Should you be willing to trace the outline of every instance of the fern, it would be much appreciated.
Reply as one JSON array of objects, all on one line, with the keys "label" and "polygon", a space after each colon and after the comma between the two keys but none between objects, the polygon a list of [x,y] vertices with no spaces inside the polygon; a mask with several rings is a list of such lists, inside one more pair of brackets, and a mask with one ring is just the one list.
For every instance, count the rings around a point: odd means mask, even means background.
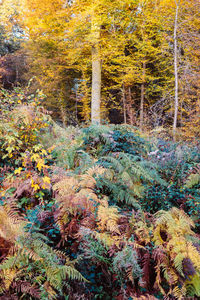
[{"label": "fern", "polygon": [[[60,259],[60,253],[55,252],[52,248],[45,243],[46,239],[43,235],[34,233],[25,237],[21,236],[17,240],[18,249],[14,256],[10,256],[0,265],[0,269],[3,273],[2,274],[5,289],[9,288],[13,280],[17,281],[24,276],[29,276],[29,280],[33,283],[35,280],[35,276],[32,270],[35,270],[37,277],[37,282],[42,290],[43,285],[47,281],[52,288],[56,291],[62,291],[63,285],[66,279],[71,280],[85,281],[84,277],[74,268],[74,263],[69,261],[69,259],[65,259],[64,253]],[[39,281],[38,273],[41,276]],[[9,279],[9,285],[7,284]]]},{"label": "fern", "polygon": [[114,273],[115,271],[122,280],[123,277],[124,272],[134,284],[134,279],[139,278],[141,278],[142,274],[142,271],[138,263],[138,259],[136,251],[134,249],[133,250],[131,246],[128,245],[125,247],[114,256],[113,261],[113,267]]},{"label": "fern", "polygon": [[103,231],[106,230],[111,232],[120,234],[120,232],[117,224],[119,219],[118,208],[116,207],[110,206],[109,208],[108,203],[106,199],[103,201],[101,201],[101,205],[98,206],[98,210],[97,215],[99,229]]},{"label": "fern", "polygon": [[192,188],[194,186],[199,184],[200,182],[200,174],[191,174],[187,179],[187,180],[184,186],[186,188]]},{"label": "fern", "polygon": [[[171,288],[171,294],[179,298],[181,294],[182,296],[187,295],[188,291],[188,282],[187,278],[189,275],[190,281],[190,285],[192,285],[193,277],[196,276],[200,279],[200,273],[199,275],[200,265],[200,254],[197,249],[194,245],[192,241],[192,237],[195,237],[195,233],[191,229],[194,225],[193,221],[182,211],[176,208],[172,208],[170,212],[162,211],[155,214],[157,218],[156,222],[156,226],[154,230],[154,239],[155,243],[168,257],[168,259],[158,260],[157,270],[157,277],[159,273],[158,269],[163,267],[164,271],[164,276]],[[196,295],[199,295],[199,291],[194,284],[193,286],[193,290],[196,290]],[[182,280],[182,278],[186,278],[185,279],[180,290],[179,284]],[[156,279],[159,286],[160,279]]]},{"label": "fern", "polygon": [[16,213],[15,211],[11,211],[7,208],[0,206],[0,236],[7,241],[12,243],[16,242],[17,238],[24,233],[24,228],[27,223],[24,219],[17,214]]},{"label": "fern", "polygon": [[83,237],[82,242],[79,247],[80,247],[80,249],[83,253],[83,258],[85,258],[91,260],[91,259],[96,263],[102,263],[110,265],[111,264],[111,260],[108,257],[107,252],[107,248],[102,240],[97,238],[98,237],[95,238],[94,234],[91,232],[87,231],[87,234],[86,231]]},{"label": "fern", "polygon": [[123,190],[118,190],[118,194],[121,201],[125,200],[126,203],[134,205],[136,204],[137,208],[140,205],[135,203],[137,202],[135,197],[140,198],[142,197],[145,188],[144,183],[152,182],[155,181],[162,185],[166,185],[166,181],[162,180],[154,166],[154,165],[148,162],[144,162],[143,160],[138,160],[138,158],[132,155],[123,153],[118,153],[116,154],[103,157],[99,160],[99,164],[100,164],[106,168],[110,168],[113,172],[113,177],[109,189],[113,189],[111,184],[114,182],[120,182],[124,184],[130,191],[124,199],[123,194]]},{"label": "fern", "polygon": [[117,181],[116,179],[111,176],[110,176],[108,172],[106,172],[105,176],[99,176],[97,179],[96,188],[97,194],[102,193],[108,196],[109,196],[109,201],[112,203],[116,204],[116,202],[121,202],[121,203],[130,205],[137,209],[141,209],[140,204],[139,204],[137,199],[136,199],[134,191],[129,188],[126,184],[121,181]]},{"label": "fern", "polygon": [[[17,282],[25,278],[30,279],[29,289],[27,286],[27,293],[34,291],[35,273],[41,275],[40,280],[36,282],[42,290],[45,280],[49,282],[50,286],[56,291],[61,291],[66,278],[69,280],[85,281],[84,277],[74,268],[74,263],[69,260],[63,252],[55,251],[48,245],[49,241],[47,237],[38,232],[32,232],[32,225],[27,233],[26,225],[30,225],[16,214],[10,213],[5,210],[5,208],[0,207],[0,217],[2,224],[0,228],[0,235],[5,239],[12,242],[10,245],[10,253],[0,265],[1,278],[2,278],[1,288],[5,291],[9,290],[14,285],[17,289]],[[22,290],[25,289],[21,285]]]},{"label": "fern", "polygon": [[85,239],[85,236],[89,236],[93,239],[98,240],[96,241],[100,242],[108,251],[111,246],[116,245],[118,248],[119,246],[121,241],[121,237],[118,235],[114,235],[108,232],[99,232],[95,230],[91,230],[91,229],[87,227],[82,226],[79,228],[78,235],[81,239],[81,241]]}]

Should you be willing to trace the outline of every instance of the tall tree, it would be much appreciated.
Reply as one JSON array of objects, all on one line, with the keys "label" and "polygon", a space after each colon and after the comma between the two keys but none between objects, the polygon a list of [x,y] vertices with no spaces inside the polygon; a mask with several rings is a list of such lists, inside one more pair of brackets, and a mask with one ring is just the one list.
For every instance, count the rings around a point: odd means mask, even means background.
[{"label": "tall tree", "polygon": [[[56,79],[55,72],[62,67],[65,71],[70,69],[76,71],[79,79],[79,98],[82,98],[82,113],[87,120],[90,111],[92,122],[100,123],[100,110],[103,112],[104,101],[100,101],[106,94],[106,86],[109,84],[101,79],[105,78],[109,72],[109,65],[116,66],[120,66],[120,57],[124,55],[125,40],[122,34],[122,28],[128,27],[127,20],[127,12],[131,12],[136,6],[137,0],[113,1],[107,0],[99,1],[80,0],[69,3],[65,3],[61,0],[55,0],[48,3],[44,0],[44,6],[35,0],[26,1],[25,18],[26,27],[29,28],[29,44],[35,61],[37,66],[42,65],[44,70],[50,61],[52,67],[44,72],[47,79],[51,76],[51,71],[54,64],[55,68],[52,74]],[[58,58],[53,55],[54,59],[52,63],[48,56],[54,54],[54,46],[57,51],[60,62],[58,67]],[[45,56],[47,63],[41,61]],[[87,99],[91,95],[91,100]],[[119,16],[121,12],[123,17]]]},{"label": "tall tree", "polygon": [[[144,118],[145,114],[145,108],[154,103],[155,99],[161,98],[166,91],[171,75],[167,67],[169,58],[168,60],[169,45],[166,40],[163,23],[163,16],[160,4],[156,3],[153,1],[145,1],[141,0],[138,4],[135,14],[131,32],[128,37],[129,41],[128,54],[131,58],[129,61],[129,68],[125,69],[127,71],[126,78],[132,78],[131,85],[136,92],[136,96],[138,99],[139,120],[140,130],[144,127],[145,122]],[[134,69],[134,77],[132,71]]]},{"label": "tall tree", "polygon": [[177,45],[177,34],[178,18],[178,14],[179,10],[180,0],[175,0],[176,8],[175,18],[174,25],[174,68],[175,86],[175,94],[174,109],[174,113],[173,130],[173,134],[175,140],[175,138],[177,125],[178,107],[178,65],[177,58],[178,60]]},{"label": "tall tree", "polygon": [[[167,120],[168,124],[172,125],[174,120],[174,57],[173,49],[174,39],[175,2],[167,0],[154,1],[150,0],[79,0],[75,1],[55,0],[48,1],[30,0],[21,0],[22,6],[21,20],[27,33],[27,37],[24,44],[29,53],[30,68],[29,76],[36,75],[37,79],[47,96],[47,105],[53,109],[56,115],[59,108],[63,123],[66,123],[66,112],[74,112],[74,119],[81,115],[87,121],[91,119],[93,123],[98,123],[108,115],[107,111],[114,108],[119,110],[124,121],[131,120],[138,116],[137,124],[143,129],[148,123],[153,126],[163,124]],[[189,97],[186,93],[185,83],[190,75],[185,67],[188,63],[194,70],[190,54],[194,46],[189,42],[191,49],[186,51],[186,36],[190,30],[184,17],[186,11],[185,7],[191,7],[196,0],[180,0],[179,15],[179,27],[177,27],[177,69],[179,76],[179,100],[181,112],[176,119],[176,124],[180,125],[181,116],[185,117],[186,113],[181,107],[189,106]],[[160,112],[156,115],[156,108]],[[133,111],[134,118],[130,116]],[[195,85],[190,83],[190,87]]]},{"label": "tall tree", "polygon": [[91,122],[94,124],[100,124],[101,117],[100,116],[100,111],[101,91],[101,62],[99,45],[100,39],[100,35],[101,25],[99,20],[100,16],[96,15],[94,0],[93,2],[93,6],[91,23],[92,41],[92,88],[91,109]]}]

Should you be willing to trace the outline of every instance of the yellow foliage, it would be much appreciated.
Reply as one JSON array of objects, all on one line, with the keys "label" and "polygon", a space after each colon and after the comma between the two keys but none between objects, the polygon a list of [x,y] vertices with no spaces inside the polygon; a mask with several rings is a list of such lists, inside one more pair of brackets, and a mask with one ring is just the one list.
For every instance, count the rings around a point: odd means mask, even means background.
[{"label": "yellow foliage", "polygon": [[147,244],[151,241],[151,237],[150,232],[152,229],[152,228],[147,226],[147,223],[142,219],[138,219],[140,220],[135,219],[134,214],[130,220],[130,224],[133,229],[134,234],[137,236],[140,242],[140,243],[144,243]]},{"label": "yellow foliage", "polygon": [[104,196],[104,200],[101,200],[101,203],[98,208],[97,216],[99,229],[102,231],[107,231],[112,233],[116,233],[120,234],[119,228],[118,227],[118,223],[119,217],[118,208],[113,206],[109,206],[107,200]]},{"label": "yellow foliage", "polygon": [[[182,299],[182,296],[186,295],[188,285],[192,285],[193,278],[197,277],[200,281],[200,254],[197,249],[193,244],[192,240],[188,239],[194,236],[195,238],[195,233],[191,229],[191,227],[194,227],[194,223],[183,211],[173,207],[170,211],[160,211],[154,215],[157,217],[156,223],[155,221],[156,226],[153,232],[153,239],[155,243],[163,252],[164,256],[160,259],[158,259],[158,263],[156,268],[157,274],[156,282],[159,287],[163,291],[160,284],[161,280],[160,275],[160,271],[163,267],[164,272],[164,276],[169,284],[170,288],[169,294],[173,294],[175,296],[179,299]],[[191,273],[190,280],[184,281],[181,289],[179,286],[179,276],[185,277],[185,272],[189,272],[184,270],[184,264],[186,264],[186,268],[189,268]],[[200,290],[196,289],[196,293],[198,294]],[[192,288],[195,288],[194,284]]]},{"label": "yellow foliage", "polygon": [[14,279],[17,276],[18,272],[16,270],[12,269],[10,270],[4,270],[0,271],[2,272],[1,276],[3,276],[4,280],[4,287],[7,291],[8,290]]},{"label": "yellow foliage", "polygon": [[61,203],[66,207],[64,208],[68,209],[73,208],[73,210],[81,210],[83,207],[92,212],[94,212],[95,208],[95,203],[100,203],[100,201],[96,195],[93,190],[96,184],[96,179],[92,176],[105,173],[105,169],[99,167],[95,167],[90,169],[84,174],[71,177],[72,176],[67,176],[63,178],[59,181],[53,186],[54,191],[58,194],[56,200]]}]

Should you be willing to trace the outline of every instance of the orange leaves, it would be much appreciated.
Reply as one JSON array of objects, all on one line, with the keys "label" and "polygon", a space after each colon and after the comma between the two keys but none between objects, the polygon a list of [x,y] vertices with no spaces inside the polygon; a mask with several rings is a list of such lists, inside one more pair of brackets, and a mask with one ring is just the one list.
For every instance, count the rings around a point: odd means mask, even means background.
[{"label": "orange leaves", "polygon": [[84,210],[87,212],[94,212],[96,205],[101,202],[97,195],[95,194],[94,190],[96,183],[96,179],[92,176],[104,173],[106,169],[99,167],[90,168],[85,174],[79,176],[73,177],[67,175],[54,185],[53,188],[56,193],[56,197],[59,202],[64,204],[64,206],[70,210],[71,209],[77,211],[83,212]]}]

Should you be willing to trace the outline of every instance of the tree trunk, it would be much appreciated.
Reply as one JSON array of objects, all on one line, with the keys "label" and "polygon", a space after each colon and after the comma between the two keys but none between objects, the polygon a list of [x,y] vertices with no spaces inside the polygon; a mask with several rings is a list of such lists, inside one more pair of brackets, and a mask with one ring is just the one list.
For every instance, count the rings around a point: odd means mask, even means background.
[{"label": "tree trunk", "polygon": [[133,102],[131,90],[131,89],[130,85],[128,88],[127,95],[127,110],[128,120],[128,124],[132,125],[136,124],[136,117],[134,108],[132,106],[134,103]]},{"label": "tree trunk", "polygon": [[92,89],[91,110],[91,120],[92,124],[100,124],[100,110],[101,90],[101,62],[99,50],[100,27],[97,20],[95,22],[94,18],[95,19],[93,16],[92,21],[92,36],[93,40],[92,53]]},{"label": "tree trunk", "polygon": [[132,104],[132,100],[131,89],[129,85],[128,90],[128,104],[127,108],[128,110],[129,124],[132,125],[134,124],[133,118],[134,119]]},{"label": "tree trunk", "polygon": [[123,83],[122,89],[122,93],[123,107],[124,120],[124,124],[127,124],[126,109],[126,98],[124,85]]},{"label": "tree trunk", "polygon": [[67,124],[66,112],[64,107],[63,106],[62,104],[60,107],[60,111],[62,122],[64,128],[66,128]]},{"label": "tree trunk", "polygon": [[174,67],[175,85],[175,91],[174,108],[174,113],[173,130],[173,136],[175,140],[176,135],[177,121],[178,111],[178,107],[179,103],[178,102],[178,71],[177,54],[177,31],[178,17],[178,13],[180,0],[175,0],[176,6],[176,10],[174,26]]},{"label": "tree trunk", "polygon": [[66,128],[67,124],[67,118],[65,105],[64,96],[62,91],[59,91],[58,96],[58,100],[60,112],[60,116],[62,121],[63,127]]},{"label": "tree trunk", "polygon": [[75,98],[75,105],[76,117],[76,121],[78,125],[78,98],[77,91],[76,89]]},{"label": "tree trunk", "polygon": [[143,62],[143,73],[142,77],[141,92],[140,110],[140,130],[142,130],[144,125],[144,103],[145,87],[145,72],[146,64],[147,63]]}]

